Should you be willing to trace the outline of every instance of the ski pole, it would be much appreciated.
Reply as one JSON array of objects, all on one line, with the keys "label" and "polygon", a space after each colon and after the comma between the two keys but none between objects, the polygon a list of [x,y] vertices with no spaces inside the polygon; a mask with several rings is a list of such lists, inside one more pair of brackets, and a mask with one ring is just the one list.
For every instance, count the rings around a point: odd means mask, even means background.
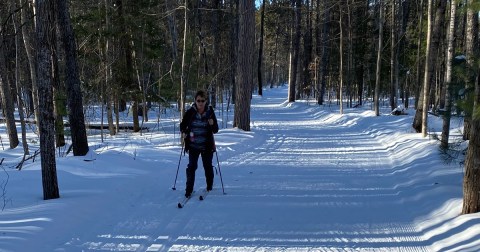
[{"label": "ski pole", "polygon": [[180,153],[179,162],[178,160],[178,165],[175,178],[174,184],[172,188],[172,190],[176,190],[176,183],[178,176],[179,169],[182,155],[184,148],[183,144],[182,143],[182,148]]},{"label": "ski pole", "polygon": [[218,155],[217,151],[215,151],[217,162],[218,169],[221,181],[222,188],[223,194],[226,194],[224,188],[223,180],[220,167]]}]

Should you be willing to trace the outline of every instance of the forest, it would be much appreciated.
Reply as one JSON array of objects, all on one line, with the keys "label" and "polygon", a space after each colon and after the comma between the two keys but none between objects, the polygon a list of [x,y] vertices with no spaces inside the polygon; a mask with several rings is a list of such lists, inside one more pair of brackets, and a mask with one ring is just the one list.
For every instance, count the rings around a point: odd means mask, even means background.
[{"label": "forest", "polygon": [[[44,199],[59,198],[55,170],[55,147],[70,144],[74,155],[81,156],[89,152],[85,122],[85,106],[100,105],[107,121],[100,126],[114,136],[120,128],[118,113],[130,108],[133,114],[132,131],[141,131],[141,121],[147,121],[147,110],[154,104],[165,107],[176,106],[182,115],[197,89],[207,90],[211,106],[235,106],[234,127],[250,131],[250,98],[253,93],[262,95],[262,88],[284,85],[289,86],[288,101],[293,103],[297,99],[314,99],[318,106],[333,102],[342,108],[361,106],[367,101],[372,101],[378,117],[380,101],[387,101],[391,110],[401,107],[415,109],[414,130],[425,137],[428,131],[427,116],[442,116],[444,125],[440,140],[441,148],[449,148],[450,117],[464,117],[463,139],[469,141],[465,165],[463,214],[480,212],[480,95],[479,0],[418,0],[412,1],[390,0],[291,0],[287,1],[219,0],[105,0],[101,1],[81,0],[3,0],[0,9],[0,55],[1,127],[5,127],[11,148],[24,148],[25,158],[30,155],[25,137],[28,125],[35,124],[40,140]],[[410,105],[408,97],[414,97],[415,103]],[[65,140],[65,134],[70,135],[71,144]]]}]

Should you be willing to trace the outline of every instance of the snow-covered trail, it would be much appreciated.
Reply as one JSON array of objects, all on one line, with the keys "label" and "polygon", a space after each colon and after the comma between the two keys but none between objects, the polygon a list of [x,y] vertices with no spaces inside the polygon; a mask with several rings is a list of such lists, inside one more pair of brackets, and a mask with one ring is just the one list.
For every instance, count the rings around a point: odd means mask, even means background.
[{"label": "snow-covered trail", "polygon": [[[245,151],[224,160],[224,166],[229,167],[229,175],[236,178],[223,207],[226,212],[238,211],[238,215],[226,220],[227,225],[220,227],[213,223],[216,233],[212,238],[229,241],[230,248],[253,245],[252,250],[282,250],[288,248],[293,251],[300,250],[357,249],[388,250],[399,248],[411,251],[425,251],[427,243],[415,226],[414,220],[421,210],[418,206],[420,199],[408,199],[404,192],[410,189],[405,188],[411,179],[406,168],[409,164],[397,165],[395,159],[399,157],[393,154],[384,137],[395,133],[396,127],[388,129],[375,129],[375,119],[370,116],[339,116],[313,108],[305,110],[305,106],[299,106],[273,102],[267,96],[252,106],[255,137],[246,143]],[[405,201],[412,201],[411,209],[405,209]],[[410,141],[404,148],[411,148],[416,144]],[[394,124],[399,118],[391,117]],[[186,246],[185,251],[193,248]]]},{"label": "snow-covered trail", "polygon": [[[193,198],[184,209],[177,209],[176,204],[183,194],[185,180],[184,171],[188,158],[183,157],[176,191],[170,190],[177,167],[179,147],[161,148],[158,139],[135,149],[136,159],[125,159],[118,163],[126,166],[117,169],[131,175],[96,178],[96,183],[82,184],[82,178],[68,179],[76,183],[62,186],[64,198],[59,202],[43,202],[38,205],[41,213],[33,216],[53,222],[14,236],[29,238],[24,241],[23,251],[438,251],[470,244],[479,238],[479,234],[470,234],[451,239],[453,234],[463,234],[462,224],[469,221],[455,221],[460,206],[458,198],[460,194],[458,170],[446,167],[442,160],[430,157],[437,148],[418,135],[409,133],[411,117],[373,116],[371,111],[349,110],[343,115],[303,102],[289,104],[285,102],[285,88],[266,91],[263,97],[254,97],[252,104],[252,132],[244,132],[234,129],[223,129],[216,136],[218,152],[226,195],[223,195],[220,180],[217,173],[213,191],[204,202]],[[86,165],[109,166],[102,159],[111,160],[117,151],[113,147]],[[206,186],[200,161],[196,182],[197,191]],[[71,175],[62,171],[60,181]],[[128,167],[136,167],[134,172],[129,171]],[[83,206],[96,203],[89,209]],[[30,214],[22,218],[33,218]]]},{"label": "snow-covered trail", "polygon": [[[159,251],[288,251],[355,250],[393,250],[426,251],[429,244],[415,225],[415,218],[429,211],[421,209],[422,197],[418,198],[417,191],[410,189],[411,179],[408,167],[413,160],[395,161],[399,156],[392,153],[392,149],[411,148],[426,141],[418,139],[418,143],[411,141],[401,144],[406,146],[389,146],[388,136],[396,134],[398,123],[409,123],[396,117],[391,118],[393,127],[386,129],[375,129],[375,118],[371,118],[371,112],[366,112],[365,116],[340,116],[323,111],[318,108],[287,104],[274,91],[261,98],[256,98],[252,107],[252,133],[244,135],[240,145],[229,147],[222,146],[234,131],[221,132],[217,137],[227,195],[221,195],[218,177],[215,192],[204,202],[193,201],[178,213],[169,209],[163,229],[158,235],[164,239],[155,244]],[[421,186],[433,186],[432,182],[423,180]],[[197,186],[204,186],[201,176],[197,180]]]}]

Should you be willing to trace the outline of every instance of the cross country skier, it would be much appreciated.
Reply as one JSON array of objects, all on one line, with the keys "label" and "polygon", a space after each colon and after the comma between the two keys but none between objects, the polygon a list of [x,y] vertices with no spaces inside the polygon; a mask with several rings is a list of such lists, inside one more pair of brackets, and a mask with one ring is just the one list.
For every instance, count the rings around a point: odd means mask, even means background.
[{"label": "cross country skier", "polygon": [[214,177],[214,172],[212,162],[214,152],[216,152],[213,134],[217,133],[219,129],[216,117],[212,106],[208,105],[206,92],[201,90],[195,94],[195,101],[189,109],[185,113],[180,124],[180,130],[185,141],[185,151],[189,153],[189,163],[186,170],[186,182],[185,197],[189,198],[193,191],[195,179],[195,172],[197,168],[199,156],[202,155],[202,161],[205,172],[206,182],[207,186],[206,190],[208,191],[212,190]]}]

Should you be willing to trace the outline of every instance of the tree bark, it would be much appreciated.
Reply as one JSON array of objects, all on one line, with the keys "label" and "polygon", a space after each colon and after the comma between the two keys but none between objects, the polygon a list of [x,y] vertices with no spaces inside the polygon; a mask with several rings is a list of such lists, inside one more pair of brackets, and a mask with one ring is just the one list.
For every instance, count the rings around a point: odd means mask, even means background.
[{"label": "tree bark", "polygon": [[312,11],[311,2],[310,0],[305,0],[305,16],[306,16],[304,33],[303,38],[303,50],[302,71],[300,72],[300,76],[299,80],[302,85],[300,94],[306,95],[308,99],[314,89],[313,89],[311,85],[312,82],[309,68],[312,61],[313,42],[312,33],[312,19],[311,15]]},{"label": "tree bark", "polygon": [[14,112],[15,109],[14,104],[14,100],[12,97],[14,92],[11,89],[6,62],[7,48],[4,32],[6,27],[0,23],[0,81],[0,98],[5,115],[5,119],[7,132],[9,140],[10,148],[13,149],[17,147],[19,143],[15,121]]},{"label": "tree bark", "polygon": [[346,78],[347,88],[346,88],[348,99],[348,107],[352,107],[353,100],[354,96],[354,68],[353,59],[354,55],[353,44],[353,34],[354,32],[352,26],[352,15],[355,9],[355,7],[352,0],[352,5],[349,0],[347,0],[346,6],[347,8],[347,69],[345,74]]},{"label": "tree bark", "polygon": [[[213,0],[214,7],[213,5],[214,12],[212,17],[213,21],[213,28],[216,32],[213,33],[214,38],[213,47],[213,59],[214,63],[212,65],[213,79],[211,84],[210,97],[210,103],[214,109],[217,105],[217,95],[221,97],[222,95],[221,87],[220,86],[223,75],[221,70],[221,66],[222,58],[220,53],[221,51],[221,34],[220,29],[222,21],[221,20],[221,9],[220,0]],[[219,100],[222,101],[222,99]]]},{"label": "tree bark", "polygon": [[295,102],[296,98],[297,75],[298,69],[298,60],[300,51],[301,21],[301,8],[302,0],[295,0],[294,17],[294,26],[292,30],[292,45],[290,55],[291,53],[290,60],[289,80],[288,101],[291,102]]},{"label": "tree bark", "polygon": [[[426,48],[426,57],[423,84],[413,124],[413,128],[419,133],[421,132],[423,137],[427,137],[428,125],[428,121],[427,121],[430,102],[430,91],[431,83],[433,79],[436,66],[435,61],[438,53],[440,29],[443,27],[443,22],[445,11],[446,1],[437,1],[437,6],[433,7],[433,0],[428,0],[428,22]],[[434,19],[433,15],[433,11],[436,10]]]},{"label": "tree bark", "polygon": [[474,103],[473,112],[471,120],[471,129],[469,132],[469,141],[465,164],[465,171],[463,187],[463,205],[462,214],[467,214],[480,212],[480,78],[478,74],[480,72],[480,68],[478,68],[476,78],[474,94]]},{"label": "tree bark", "polygon": [[379,106],[380,87],[381,69],[381,60],[383,45],[383,21],[383,11],[382,0],[379,0],[378,4],[380,9],[379,10],[379,34],[377,54],[376,69],[376,81],[375,86],[374,101],[374,105],[375,115],[378,116],[380,115]]},{"label": "tree bark", "polygon": [[[116,135],[117,132],[113,120],[113,108],[112,103],[114,103],[114,89],[111,83],[111,68],[110,39],[105,35],[104,39],[104,71],[105,85],[106,107],[108,126],[109,132],[111,136]],[[105,21],[104,30],[105,34],[109,31],[110,27],[110,19],[109,8],[110,4],[109,0],[104,0],[105,16]]]},{"label": "tree bark", "polygon": [[[421,131],[423,137],[426,137],[428,132],[428,113],[430,102],[430,92],[431,84],[436,67],[435,62],[438,53],[440,28],[444,26],[442,25],[444,17],[446,2],[444,1],[438,1],[436,10],[435,19],[433,22],[432,17],[434,7],[433,4],[433,0],[429,0],[429,16],[427,36],[427,47],[425,68],[424,77],[423,97],[422,116],[422,124]],[[419,113],[418,109],[416,113]]]},{"label": "tree bark", "polygon": [[343,1],[340,1],[338,5],[339,7],[339,16],[340,14],[339,21],[339,28],[340,32],[339,41],[339,65],[340,63],[339,70],[339,94],[340,110],[340,114],[343,114],[343,77],[344,79],[343,72],[343,43],[343,14],[343,8],[342,10]]},{"label": "tree bark", "polygon": [[258,84],[258,95],[262,96],[263,80],[263,76],[262,67],[263,61],[264,33],[264,29],[265,9],[265,0],[263,0],[261,10],[261,14],[260,35],[259,47],[258,62],[257,66]]},{"label": "tree bark", "polygon": [[[17,92],[17,100],[18,112],[21,124],[22,144],[24,151],[24,159],[29,153],[29,149],[27,140],[26,135],[26,129],[24,111],[24,102],[22,98],[22,95],[20,83],[20,59],[19,61],[20,41],[19,36],[21,36],[19,30],[18,23],[19,19],[16,14],[13,17],[13,22],[15,34],[15,50],[16,54],[15,61],[15,85]],[[15,1],[11,0],[13,6]]]},{"label": "tree bark", "polygon": [[[4,55],[5,44],[2,42],[0,42],[0,92],[2,104],[5,114],[5,119],[8,137],[9,139],[10,148],[13,149],[17,147],[19,143],[15,121],[14,114],[14,100],[13,102],[10,86],[6,73],[7,73],[5,63],[5,53]],[[1,39],[3,42],[3,38],[0,38]]]},{"label": "tree bark", "polygon": [[443,122],[441,140],[441,148],[447,149],[449,144],[450,122],[451,117],[452,91],[450,86],[452,78],[452,62],[455,48],[454,47],[455,30],[456,2],[452,0],[451,4],[450,19],[449,28],[448,26],[447,49],[446,67],[445,76],[445,114],[443,118]]},{"label": "tree bark", "polygon": [[73,150],[75,156],[85,156],[89,150],[84,119],[82,93],[80,87],[80,80],[78,70],[76,41],[70,18],[69,10],[67,6],[66,0],[57,0],[58,10],[58,23],[60,30],[65,53],[65,61],[66,65],[65,70],[65,77],[66,75],[65,83],[67,91],[67,97],[69,112],[69,119],[71,131]]},{"label": "tree bark", "polygon": [[178,37],[176,27],[176,22],[175,15],[173,9],[175,9],[170,7],[170,1],[172,0],[165,0],[166,8],[167,10],[172,12],[173,13],[167,16],[168,27],[170,34],[171,38],[172,54],[172,59],[175,61],[177,58],[177,41]]},{"label": "tree bark", "polygon": [[326,84],[327,86],[326,78],[329,74],[329,68],[328,68],[330,56],[330,48],[329,44],[330,38],[330,24],[329,26],[330,18],[330,8],[327,4],[327,1],[323,1],[323,5],[325,10],[324,13],[322,33],[321,48],[321,54],[319,78],[320,78],[319,87],[318,86],[319,92],[317,102],[320,106],[324,104],[324,98],[326,90]]},{"label": "tree bark", "polygon": [[255,52],[254,48],[255,42],[255,18],[254,14],[255,10],[254,0],[239,0],[239,31],[238,31],[237,76],[236,99],[234,115],[234,126],[245,131],[250,131],[250,109],[253,84],[254,62],[254,58]]},{"label": "tree bark", "polygon": [[184,13],[184,29],[182,57],[181,68],[181,73],[180,94],[180,112],[181,118],[182,118],[185,112],[185,107],[186,85],[186,47],[187,43],[186,43],[188,27],[188,8],[187,3],[188,5],[188,0],[185,0]]},{"label": "tree bark", "polygon": [[43,194],[45,200],[58,198],[60,197],[57,178],[55,155],[55,135],[54,124],[53,101],[52,57],[51,46],[55,37],[55,33],[54,0],[36,0],[36,30],[37,72],[39,107],[39,116],[40,148],[42,175]]},{"label": "tree bark", "polygon": [[[476,66],[475,59],[479,60],[478,59],[478,40],[477,36],[478,32],[478,11],[475,11],[473,7],[475,0],[467,0],[466,26],[466,41],[465,45],[466,47],[467,69],[467,80],[465,86],[466,94],[467,96],[472,95],[471,91],[473,91],[474,87]],[[465,110],[463,139],[468,140],[470,135],[472,115],[469,109]]]},{"label": "tree bark", "polygon": [[398,42],[396,37],[397,33],[396,24],[397,20],[396,19],[396,0],[391,0],[391,43],[390,72],[390,82],[391,86],[390,101],[390,106],[393,111],[398,105],[398,97],[397,93],[398,89],[398,63],[397,52]]},{"label": "tree bark", "polygon": [[476,213],[480,211],[480,67],[477,65],[475,69],[477,71],[473,71],[474,63],[473,63],[478,51],[477,35],[478,19],[477,12],[473,11],[473,0],[469,0],[467,13],[469,21],[467,34],[467,64],[470,69],[470,80],[474,79],[474,98],[473,111],[471,115],[469,129],[464,131],[468,134],[469,141],[465,164],[465,171],[463,189],[464,193],[462,214]]},{"label": "tree bark", "polygon": [[24,44],[25,47],[29,65],[31,80],[31,90],[34,116],[37,123],[39,120],[39,114],[37,106],[39,105],[38,99],[38,95],[36,67],[35,41],[33,34],[34,34],[34,25],[33,19],[28,18],[29,16],[33,16],[33,12],[34,6],[27,5],[28,0],[20,0],[21,6],[25,6],[21,10],[21,26]]},{"label": "tree bark", "polygon": [[64,125],[63,120],[62,110],[65,110],[64,101],[64,89],[61,83],[60,78],[59,70],[57,46],[57,40],[55,39],[52,46],[52,66],[53,88],[53,95],[55,123],[55,133],[56,147],[65,146]]},{"label": "tree bark", "polygon": [[417,121],[417,126],[420,126],[420,130],[416,128],[417,132],[421,132],[424,137],[427,135],[426,131],[428,126],[427,117],[430,93],[430,79],[432,71],[432,65],[433,63],[431,55],[432,53],[432,46],[431,48],[432,40],[432,31],[434,23],[433,22],[433,4],[434,0],[428,0],[427,23],[426,49],[425,64],[424,72],[423,87],[421,93],[421,99],[418,104],[417,110],[415,115],[414,124],[415,126],[415,121]]}]

